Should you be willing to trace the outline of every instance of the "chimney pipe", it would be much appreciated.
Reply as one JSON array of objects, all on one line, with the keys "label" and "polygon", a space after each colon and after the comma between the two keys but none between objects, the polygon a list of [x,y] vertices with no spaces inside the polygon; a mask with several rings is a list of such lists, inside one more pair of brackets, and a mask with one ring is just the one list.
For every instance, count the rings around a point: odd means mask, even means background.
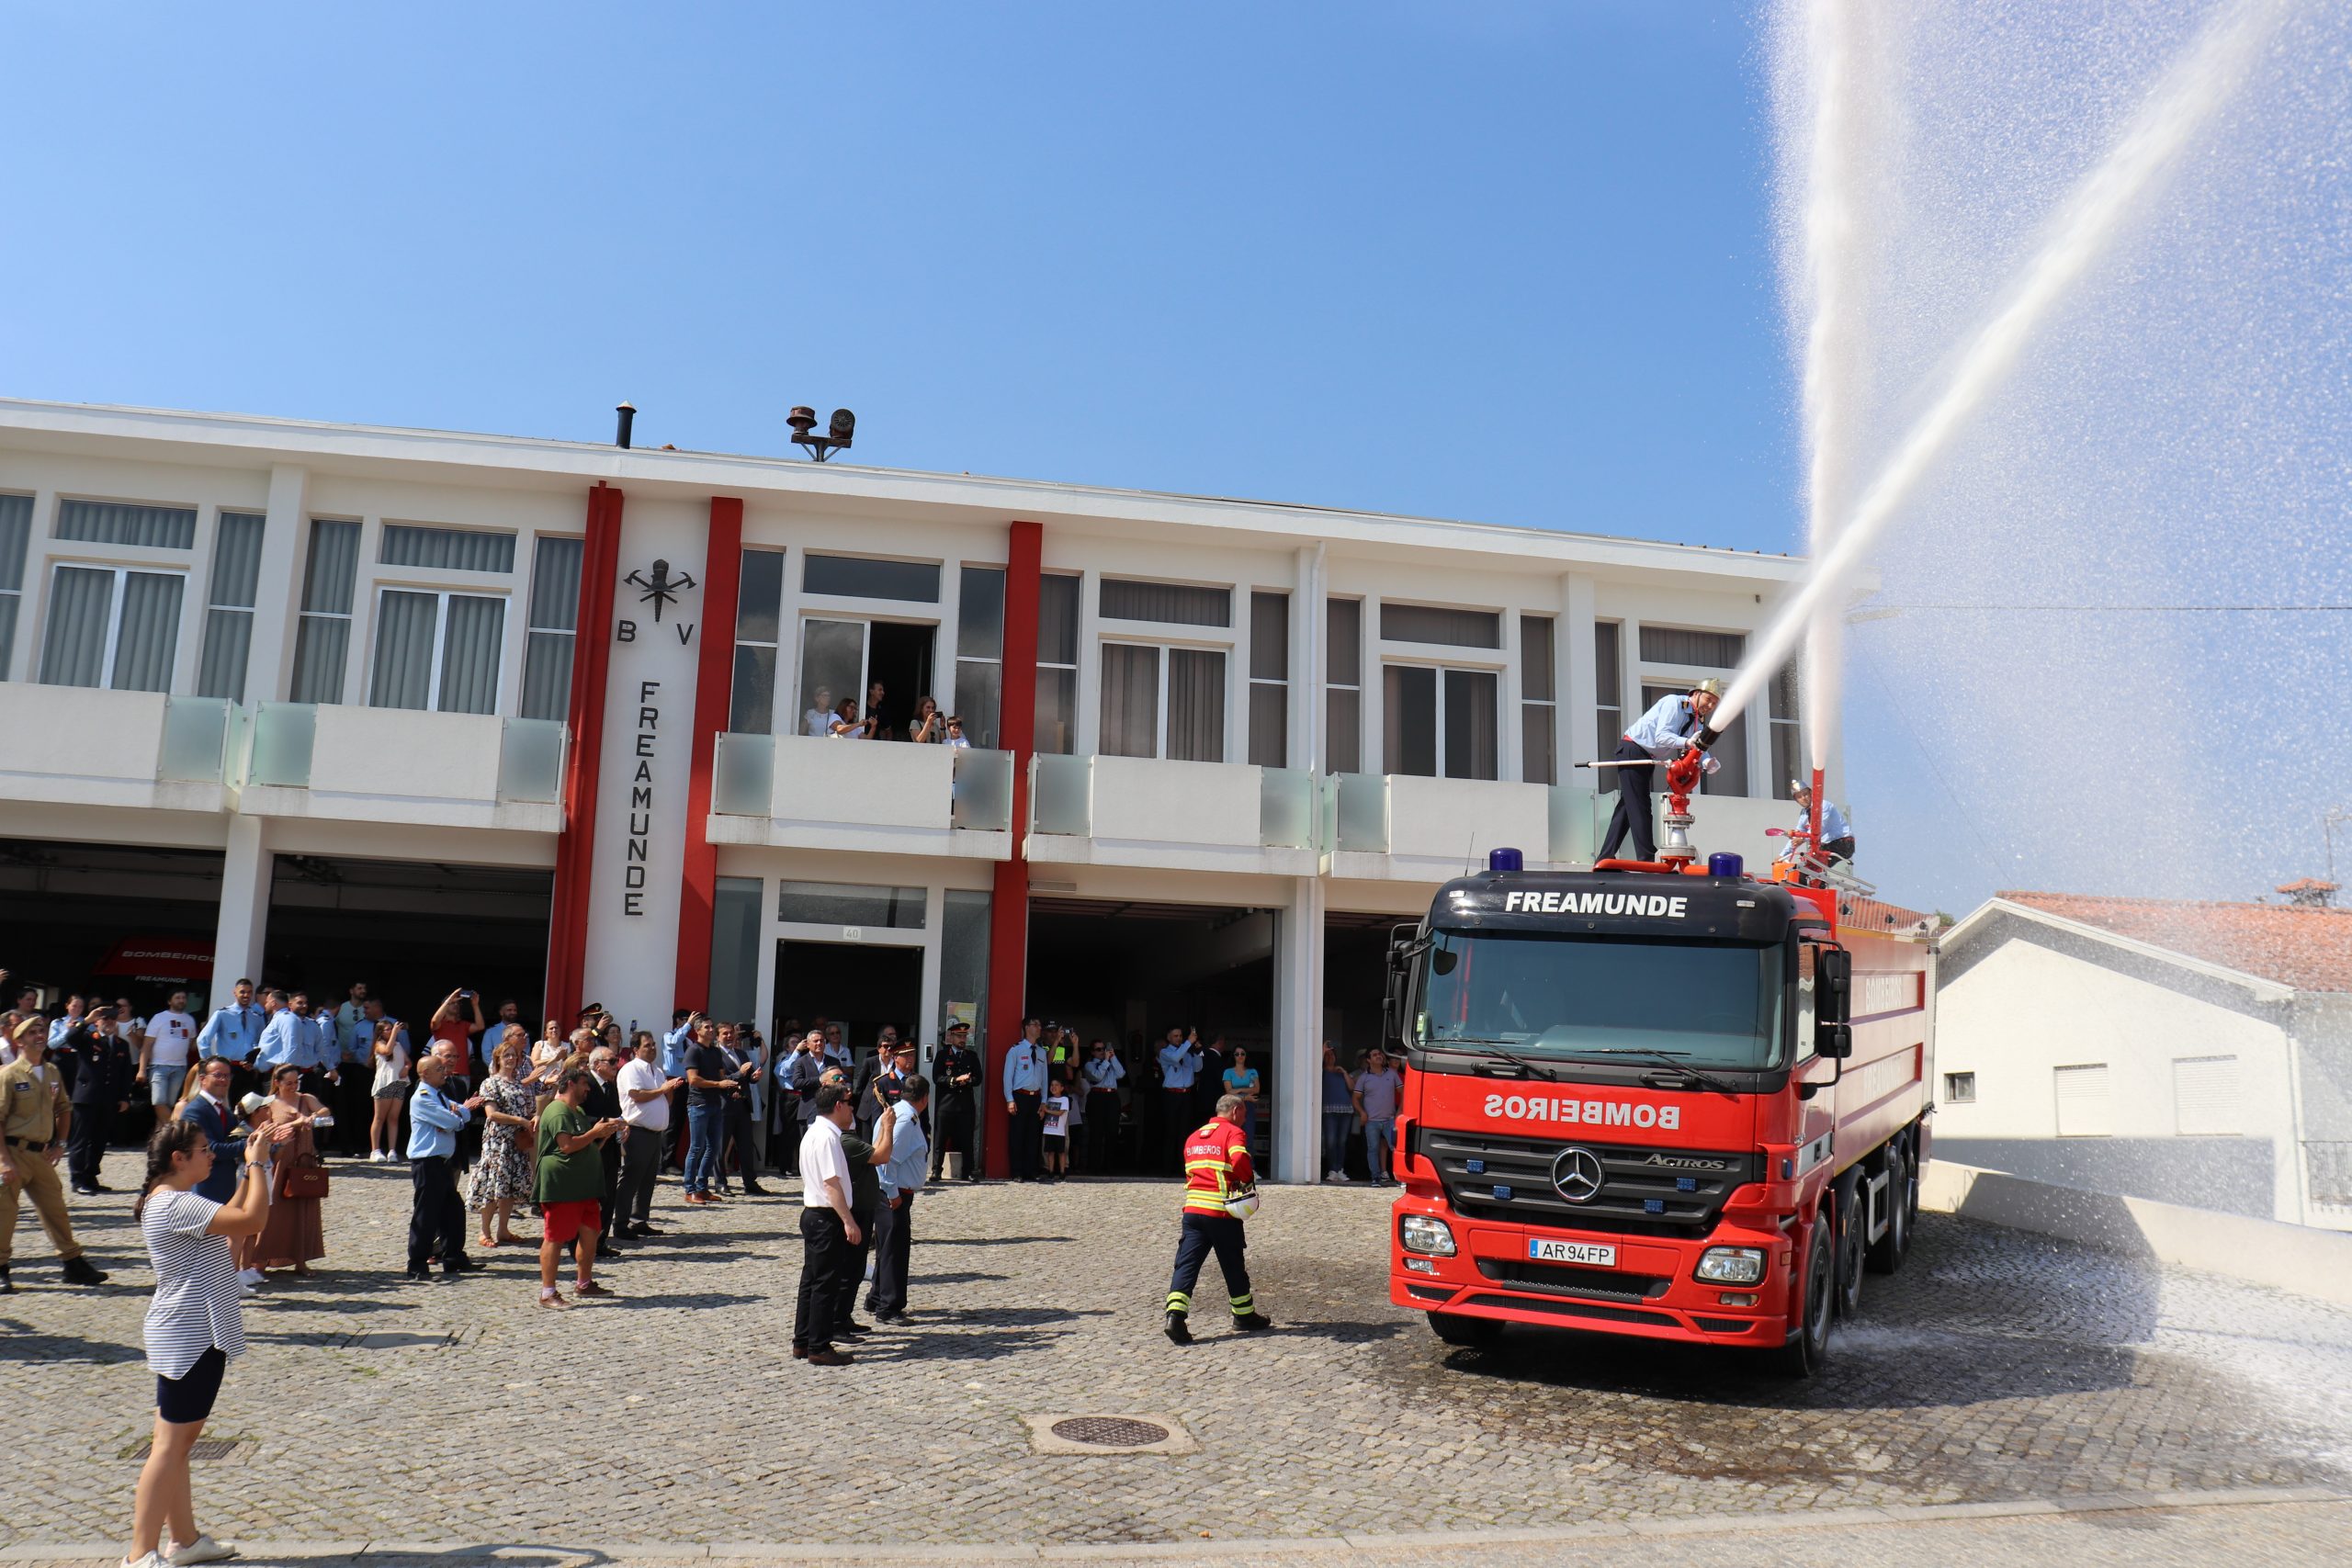
[{"label": "chimney pipe", "polygon": [[617,424],[615,444],[625,450],[632,446],[632,432],[634,416],[637,411],[631,403],[624,401],[616,406]]}]

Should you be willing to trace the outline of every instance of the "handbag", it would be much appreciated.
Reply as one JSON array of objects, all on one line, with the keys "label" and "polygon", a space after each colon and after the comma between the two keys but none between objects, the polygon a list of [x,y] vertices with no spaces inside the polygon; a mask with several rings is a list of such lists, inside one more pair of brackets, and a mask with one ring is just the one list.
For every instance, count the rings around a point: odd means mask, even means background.
[{"label": "handbag", "polygon": [[314,1153],[279,1162],[275,1195],[282,1200],[325,1199],[329,1190],[329,1175],[325,1163]]}]

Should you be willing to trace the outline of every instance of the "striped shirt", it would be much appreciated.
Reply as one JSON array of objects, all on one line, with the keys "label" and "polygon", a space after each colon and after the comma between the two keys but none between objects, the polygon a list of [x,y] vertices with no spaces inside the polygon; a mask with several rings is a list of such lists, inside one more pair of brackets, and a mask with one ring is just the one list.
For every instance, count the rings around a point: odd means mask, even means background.
[{"label": "striped shirt", "polygon": [[184,1378],[207,1350],[217,1347],[231,1359],[244,1352],[240,1282],[228,1238],[206,1232],[214,1215],[223,1206],[197,1193],[159,1187],[149,1194],[140,1220],[156,1283],[144,1327],[148,1365],[160,1378]]}]

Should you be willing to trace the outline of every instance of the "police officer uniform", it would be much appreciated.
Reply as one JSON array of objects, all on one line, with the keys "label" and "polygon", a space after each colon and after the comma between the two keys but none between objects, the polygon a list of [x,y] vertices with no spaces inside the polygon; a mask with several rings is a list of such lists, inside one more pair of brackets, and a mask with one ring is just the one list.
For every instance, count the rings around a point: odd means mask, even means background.
[{"label": "police officer uniform", "polygon": [[1192,1292],[1205,1258],[1214,1251],[1227,1284],[1234,1327],[1245,1331],[1270,1328],[1272,1323],[1256,1311],[1245,1261],[1245,1221],[1228,1206],[1238,1196],[1254,1190],[1254,1171],[1241,1127],[1220,1114],[1194,1131],[1182,1145],[1186,1180],[1179,1245],[1166,1305],[1166,1334],[1179,1345],[1191,1342],[1188,1320],[1192,1305]]},{"label": "police officer uniform", "polygon": [[[964,1156],[966,1180],[978,1181],[979,1175],[974,1139],[977,1091],[985,1072],[978,1054],[968,1047],[968,1026],[956,1022],[946,1031],[946,1043],[933,1056],[933,1076],[935,1118],[930,1180],[941,1181],[946,1153],[956,1152]],[[959,1084],[958,1077],[967,1077],[970,1081]]]},{"label": "police officer uniform", "polygon": [[67,1282],[95,1285],[107,1277],[89,1264],[73,1233],[62,1192],[49,1152],[59,1140],[65,1090],[61,1075],[45,1058],[38,1065],[23,1055],[0,1071],[0,1138],[4,1138],[10,1175],[0,1182],[0,1292],[10,1291],[9,1266],[21,1195],[29,1199],[62,1262]]}]

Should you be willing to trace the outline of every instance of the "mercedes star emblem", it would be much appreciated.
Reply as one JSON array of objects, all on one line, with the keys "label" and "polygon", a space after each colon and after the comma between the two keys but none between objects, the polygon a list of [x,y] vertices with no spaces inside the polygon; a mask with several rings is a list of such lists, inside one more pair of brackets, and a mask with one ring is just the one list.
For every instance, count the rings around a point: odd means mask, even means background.
[{"label": "mercedes star emblem", "polygon": [[1600,1191],[1605,1180],[1603,1168],[1598,1156],[1587,1148],[1570,1147],[1561,1151],[1553,1164],[1552,1183],[1566,1201],[1578,1204],[1589,1201]]}]

